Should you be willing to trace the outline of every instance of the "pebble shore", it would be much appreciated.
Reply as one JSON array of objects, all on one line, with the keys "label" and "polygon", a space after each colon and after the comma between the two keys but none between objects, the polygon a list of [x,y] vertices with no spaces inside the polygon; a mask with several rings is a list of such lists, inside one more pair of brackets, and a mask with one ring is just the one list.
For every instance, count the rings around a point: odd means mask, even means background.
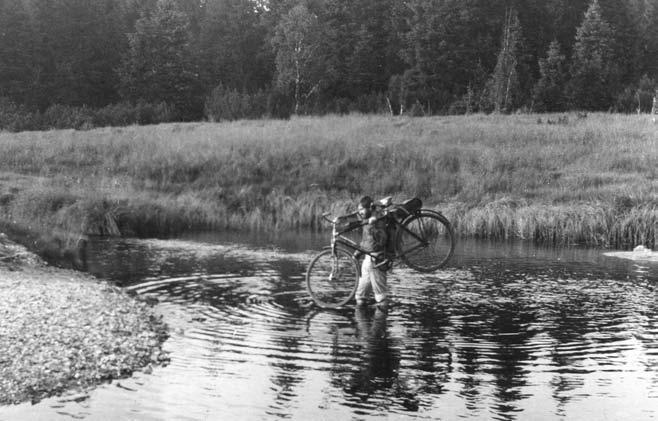
[{"label": "pebble shore", "polygon": [[84,273],[51,267],[23,248],[10,242],[5,235],[0,234],[0,405],[16,404],[27,401],[37,402],[43,398],[73,391],[87,390],[101,383],[129,376],[136,370],[150,371],[154,366],[166,364],[169,358],[160,348],[167,336],[167,328],[151,306],[130,296],[120,289]]}]

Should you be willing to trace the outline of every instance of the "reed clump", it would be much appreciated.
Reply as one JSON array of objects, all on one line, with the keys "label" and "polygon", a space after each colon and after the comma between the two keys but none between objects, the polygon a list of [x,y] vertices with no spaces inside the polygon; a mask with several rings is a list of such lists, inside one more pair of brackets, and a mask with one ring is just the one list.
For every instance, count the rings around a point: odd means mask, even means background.
[{"label": "reed clump", "polygon": [[460,235],[505,239],[519,238],[557,244],[582,243],[603,246],[655,245],[658,173],[658,152],[654,126],[641,116],[591,114],[585,119],[567,119],[569,123],[557,125],[540,124],[534,115],[494,116],[479,115],[421,118],[352,115],[217,123],[166,124],[154,126],[15,133],[0,133],[0,166],[6,173],[0,180],[0,210],[5,219],[88,234],[155,236],[200,229],[320,230],[325,227],[320,216],[325,212],[340,214],[351,210],[355,199],[366,193],[376,197],[392,195],[400,200],[415,196],[445,212]]}]

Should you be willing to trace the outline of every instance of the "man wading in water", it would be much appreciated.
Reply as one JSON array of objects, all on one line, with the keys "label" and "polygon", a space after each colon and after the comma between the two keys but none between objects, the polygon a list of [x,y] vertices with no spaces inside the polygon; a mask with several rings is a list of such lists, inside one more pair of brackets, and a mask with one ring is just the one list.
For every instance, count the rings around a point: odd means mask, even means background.
[{"label": "man wading in water", "polygon": [[[361,267],[361,272],[355,297],[357,305],[364,305],[370,291],[374,292],[375,301],[380,305],[385,305],[388,292],[386,272],[388,268],[385,252],[388,238],[384,216],[369,196],[364,196],[359,202],[357,212],[357,218],[366,223],[363,227],[361,248],[375,256],[365,255]],[[337,218],[342,222],[354,218],[354,214]],[[358,259],[362,255],[358,251],[354,256]]]}]

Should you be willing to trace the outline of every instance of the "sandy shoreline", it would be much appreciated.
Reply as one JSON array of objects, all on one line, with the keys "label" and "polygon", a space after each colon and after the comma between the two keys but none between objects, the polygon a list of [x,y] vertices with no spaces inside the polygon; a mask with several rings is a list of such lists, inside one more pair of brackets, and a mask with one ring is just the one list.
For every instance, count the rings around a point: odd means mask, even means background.
[{"label": "sandy shoreline", "polygon": [[46,265],[36,256],[9,241],[6,236],[0,236],[0,351],[0,405],[15,404],[26,401],[36,402],[48,396],[59,395],[69,390],[84,390],[109,380],[129,376],[136,370],[149,371],[153,365],[165,364],[169,358],[161,352],[161,344],[166,338],[166,326],[149,305],[133,298],[121,290],[84,273],[59,269]]}]

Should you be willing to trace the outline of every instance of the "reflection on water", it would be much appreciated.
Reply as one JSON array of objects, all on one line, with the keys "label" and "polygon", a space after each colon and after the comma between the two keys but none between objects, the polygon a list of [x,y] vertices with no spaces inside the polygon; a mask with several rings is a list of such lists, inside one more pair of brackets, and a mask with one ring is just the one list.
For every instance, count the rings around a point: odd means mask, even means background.
[{"label": "reflection on water", "polygon": [[0,420],[29,419],[191,419],[369,419],[378,417],[421,419],[646,419],[658,417],[658,304],[655,298],[658,266],[603,256],[599,251],[538,249],[525,244],[461,243],[451,268],[429,276],[397,267],[389,277],[393,299],[388,308],[361,307],[335,311],[320,310],[312,305],[304,290],[304,268],[324,239],[297,239],[247,246],[204,239],[99,241],[89,244],[90,271],[154,302],[172,330],[164,349],[171,353],[171,365],[100,387],[87,394],[48,399],[38,404],[0,408]]}]

